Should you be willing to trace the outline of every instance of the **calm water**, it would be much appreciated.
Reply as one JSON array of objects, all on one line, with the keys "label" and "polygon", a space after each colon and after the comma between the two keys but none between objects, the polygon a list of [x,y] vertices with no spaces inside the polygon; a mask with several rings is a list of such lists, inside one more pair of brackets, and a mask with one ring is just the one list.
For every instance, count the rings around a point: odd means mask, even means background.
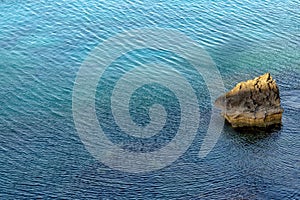
[{"label": "calm water", "polygon": [[[246,1],[194,1],[190,0],[162,1],[147,0],[143,1],[63,1],[1,0],[0,5],[0,164],[0,198],[7,199],[43,197],[106,199],[124,198],[153,199],[300,199],[300,126],[299,121],[300,113],[300,4],[299,0],[273,1],[254,0]],[[201,100],[201,113],[200,128],[192,146],[172,165],[158,171],[139,174],[130,174],[112,170],[99,162],[86,150],[75,128],[72,115],[72,92],[77,73],[81,64],[92,49],[109,37],[127,30],[145,28],[171,28],[179,30],[203,46],[214,60],[221,73],[226,88],[230,89],[239,81],[246,80],[269,71],[277,81],[281,92],[282,104],[285,110],[283,117],[283,126],[271,133],[250,134],[236,132],[226,124],[216,146],[205,159],[198,158],[198,152],[209,122],[211,107],[207,96],[208,92],[201,76],[193,80]],[[174,122],[168,124],[175,129],[178,125],[178,102],[166,89],[158,87],[141,88],[133,97],[132,116],[137,123],[144,124],[150,120],[144,108],[152,101],[163,103],[164,98],[171,98],[170,116]],[[123,71],[145,60],[165,62],[180,67],[189,67],[186,62],[167,52],[155,52],[147,50],[132,52],[112,63],[112,69],[119,69],[106,74],[109,81],[115,80]],[[107,130],[113,141],[132,151],[152,151],[169,142],[173,138],[172,133],[159,135],[161,142],[135,140],[127,142],[126,137],[109,126]],[[109,124],[112,119],[107,110],[109,105],[101,104],[101,99],[105,92],[100,84],[97,91],[97,116]],[[146,101],[138,97],[140,93],[149,97]],[[151,88],[155,90],[154,95],[150,95]]]}]

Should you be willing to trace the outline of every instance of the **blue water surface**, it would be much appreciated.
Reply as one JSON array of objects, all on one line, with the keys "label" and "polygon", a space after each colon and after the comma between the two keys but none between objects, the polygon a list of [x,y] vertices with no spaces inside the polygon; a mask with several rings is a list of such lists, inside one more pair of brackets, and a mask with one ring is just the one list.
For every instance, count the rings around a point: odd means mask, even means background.
[{"label": "blue water surface", "polygon": [[[64,0],[60,1],[46,0],[35,1],[1,0],[0,5],[0,194],[1,199],[59,198],[68,199],[215,199],[300,199],[300,127],[299,123],[300,109],[300,2],[296,0],[279,1],[251,0],[228,0],[224,1],[184,0],[106,1]],[[191,82],[200,101],[199,107],[201,113],[200,128],[192,146],[172,165],[157,171],[138,174],[132,174],[114,170],[102,164],[89,153],[82,142],[75,128],[72,113],[72,92],[79,69],[83,61],[96,46],[110,37],[128,30],[143,28],[168,28],[180,31],[203,46],[215,62],[220,72],[227,91],[237,83],[268,72],[275,78],[279,86],[284,113],[282,127],[269,133],[250,134],[235,131],[227,123],[217,144],[206,158],[200,160],[198,153],[210,119],[211,107],[207,88],[201,76],[194,74],[190,71],[185,74]],[[169,113],[166,127],[155,139],[141,140],[124,135],[112,120],[109,102],[103,103],[101,99],[113,85],[103,87],[99,84],[96,97],[97,115],[111,140],[129,151],[147,152],[156,150],[170,141],[178,129],[180,117],[180,109],[178,101],[172,92],[162,86],[147,85],[134,93],[130,106],[133,121],[142,125],[149,123],[148,107],[155,103],[163,104]],[[169,52],[154,52],[150,49],[129,53],[128,57],[122,57],[112,64],[112,70],[106,73],[107,80],[114,82],[124,71],[145,60],[158,61],[176,66],[184,72],[190,65],[185,61]]]}]

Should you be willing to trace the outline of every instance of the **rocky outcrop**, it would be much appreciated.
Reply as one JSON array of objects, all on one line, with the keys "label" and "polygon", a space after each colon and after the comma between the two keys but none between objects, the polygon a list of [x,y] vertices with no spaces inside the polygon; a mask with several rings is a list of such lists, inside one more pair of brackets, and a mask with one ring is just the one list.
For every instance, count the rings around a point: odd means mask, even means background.
[{"label": "rocky outcrop", "polygon": [[283,110],[280,104],[279,90],[274,79],[271,76],[269,72],[263,75],[254,79],[239,83],[230,91],[216,100],[215,105],[221,109],[222,109],[222,114],[230,124],[234,127],[267,127],[271,125],[277,124],[281,124]]}]

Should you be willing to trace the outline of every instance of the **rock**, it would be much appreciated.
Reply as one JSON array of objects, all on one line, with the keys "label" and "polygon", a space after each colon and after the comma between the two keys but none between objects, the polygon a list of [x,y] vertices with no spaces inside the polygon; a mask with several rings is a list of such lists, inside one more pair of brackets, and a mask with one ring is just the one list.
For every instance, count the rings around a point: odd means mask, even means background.
[{"label": "rock", "polygon": [[281,124],[283,109],[280,104],[279,90],[275,81],[271,76],[269,72],[265,74],[252,80],[250,80],[237,84],[232,90],[220,97],[216,100],[215,105],[222,110],[222,114],[230,124],[234,127],[268,127],[277,124]]}]

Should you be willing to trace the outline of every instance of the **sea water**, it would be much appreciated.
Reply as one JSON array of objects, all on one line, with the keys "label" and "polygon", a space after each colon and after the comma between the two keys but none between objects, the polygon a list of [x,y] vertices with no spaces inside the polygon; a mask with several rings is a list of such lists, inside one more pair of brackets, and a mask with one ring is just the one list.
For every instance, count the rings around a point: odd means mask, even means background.
[{"label": "sea water", "polygon": [[[98,199],[294,199],[300,198],[299,176],[300,172],[300,127],[299,123],[300,85],[300,2],[296,0],[279,1],[247,0],[209,1],[199,0],[157,1],[153,0],[137,1],[103,1],[65,0],[61,1],[1,0],[0,5],[0,188],[0,198],[5,199],[30,198],[50,198],[77,199],[81,198]],[[77,74],[82,64],[94,48],[112,37],[130,30],[140,30],[145,28],[158,29],[172,29],[184,34],[203,47],[213,60],[222,78],[227,91],[237,83],[268,72],[277,80],[284,112],[281,127],[266,133],[256,133],[238,132],[226,124],[215,146],[205,158],[199,158],[198,153],[208,128],[212,107],[208,89],[202,76],[192,70],[188,70],[191,66],[186,60],[172,52],[149,49],[137,49],[121,56],[111,64],[96,88],[95,103],[96,114],[101,126],[111,141],[127,151],[144,153],[156,151],[172,141],[180,124],[180,102],[174,93],[164,86],[152,84],[139,88],[132,96],[129,107],[132,120],[141,126],[145,126],[150,122],[149,107],[155,103],[165,107],[167,120],[163,131],[151,138],[141,138],[129,136],[120,130],[114,120],[108,95],[112,91],[117,80],[127,71],[138,65],[152,62],[174,67],[187,78],[195,90],[199,103],[200,117],[199,126],[196,136],[188,150],[173,163],[161,169],[143,173],[129,173],[113,169],[104,164],[90,153],[79,135],[74,122],[72,108],[72,96]],[[168,71],[155,72],[158,77]]]}]

